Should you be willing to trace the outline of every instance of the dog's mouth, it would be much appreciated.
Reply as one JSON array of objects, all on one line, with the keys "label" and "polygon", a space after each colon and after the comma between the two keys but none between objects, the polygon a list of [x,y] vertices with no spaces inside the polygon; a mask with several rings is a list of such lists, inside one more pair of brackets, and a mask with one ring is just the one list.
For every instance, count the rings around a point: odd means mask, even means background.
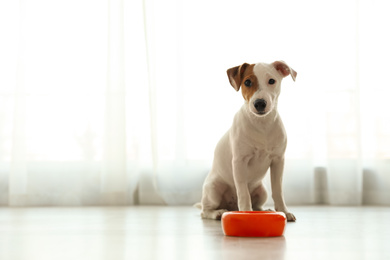
[{"label": "dog's mouth", "polygon": [[267,115],[269,113],[264,111],[259,112],[255,112],[251,111],[255,116],[259,117],[263,117]]}]

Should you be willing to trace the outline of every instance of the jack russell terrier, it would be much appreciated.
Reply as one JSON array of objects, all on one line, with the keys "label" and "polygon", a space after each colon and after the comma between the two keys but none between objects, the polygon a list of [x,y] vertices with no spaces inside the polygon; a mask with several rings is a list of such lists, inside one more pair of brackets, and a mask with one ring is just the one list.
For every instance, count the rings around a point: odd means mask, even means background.
[{"label": "jack russell terrier", "polygon": [[267,192],[262,182],[269,167],[271,172],[272,197],[274,201],[275,210],[285,213],[288,221],[296,221],[295,216],[287,210],[282,191],[282,180],[284,164],[284,154],[286,149],[287,137],[282,121],[277,110],[277,104],[283,78],[290,75],[294,81],[298,74],[283,61],[277,61],[270,64],[263,63],[251,64],[245,63],[239,66],[228,69],[227,73],[230,83],[237,92],[240,88],[246,102],[236,114],[231,127],[220,140],[216,146],[212,168],[205,180],[203,187],[202,201],[195,206],[201,208],[201,217],[207,219],[221,219],[222,214],[227,211],[262,211],[267,198]]}]

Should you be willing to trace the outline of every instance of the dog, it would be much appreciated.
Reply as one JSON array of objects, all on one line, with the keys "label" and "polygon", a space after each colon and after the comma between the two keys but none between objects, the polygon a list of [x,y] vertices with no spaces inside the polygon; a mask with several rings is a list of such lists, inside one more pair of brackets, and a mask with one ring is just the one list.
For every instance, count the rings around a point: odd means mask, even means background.
[{"label": "dog", "polygon": [[284,154],[286,149],[287,139],[285,130],[277,109],[278,99],[280,92],[282,79],[290,74],[294,82],[298,74],[283,61],[276,61],[270,64],[264,63],[249,64],[245,63],[227,70],[228,80],[237,93],[240,89],[245,102],[234,118],[231,128],[225,133],[216,146],[211,170],[204,181],[201,202],[196,205],[201,209],[201,217],[205,219],[221,219],[222,214],[227,211],[264,211],[263,207],[267,199],[267,192],[262,181],[270,167],[272,195],[274,202],[275,210],[285,213],[288,221],[296,221],[295,216],[289,212],[286,206],[282,189],[282,181],[284,165]]}]

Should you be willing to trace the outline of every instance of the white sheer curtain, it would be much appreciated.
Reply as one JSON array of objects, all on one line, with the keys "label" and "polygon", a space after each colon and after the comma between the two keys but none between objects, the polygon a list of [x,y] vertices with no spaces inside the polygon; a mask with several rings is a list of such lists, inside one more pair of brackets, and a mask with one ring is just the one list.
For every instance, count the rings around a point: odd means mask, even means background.
[{"label": "white sheer curtain", "polygon": [[128,204],[133,202],[133,193],[137,185],[140,170],[139,165],[145,161],[149,162],[150,140],[148,132],[150,128],[148,90],[145,83],[147,77],[142,2],[130,2],[126,5],[121,1],[58,1],[39,0],[35,1],[2,1],[0,6],[2,32],[1,49],[1,94],[0,111],[1,183],[0,196],[1,204],[14,206],[35,205],[65,205]]},{"label": "white sheer curtain", "polygon": [[163,1],[85,0],[51,1],[47,0],[21,1],[1,1],[0,9],[0,205],[19,206],[50,205],[126,205],[135,203],[190,204],[200,199],[202,182],[211,165],[214,146],[222,134],[229,128],[232,118],[243,102],[241,95],[233,90],[227,80],[226,69],[247,62],[284,60],[298,72],[297,83],[285,78],[279,104],[279,110],[287,130],[289,142],[287,150],[284,184],[287,204],[329,203],[335,205],[390,204],[390,117],[387,106],[390,84],[387,78],[390,38],[388,31],[390,5],[385,0],[311,1],[209,1],[167,0]]}]

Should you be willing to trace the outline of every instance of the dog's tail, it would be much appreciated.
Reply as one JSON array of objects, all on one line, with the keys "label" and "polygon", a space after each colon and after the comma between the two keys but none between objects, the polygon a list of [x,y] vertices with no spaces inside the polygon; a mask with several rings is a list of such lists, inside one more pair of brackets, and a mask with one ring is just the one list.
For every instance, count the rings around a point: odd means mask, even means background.
[{"label": "dog's tail", "polygon": [[195,207],[201,210],[202,209],[202,205],[199,201],[198,203],[196,203],[192,206]]}]

